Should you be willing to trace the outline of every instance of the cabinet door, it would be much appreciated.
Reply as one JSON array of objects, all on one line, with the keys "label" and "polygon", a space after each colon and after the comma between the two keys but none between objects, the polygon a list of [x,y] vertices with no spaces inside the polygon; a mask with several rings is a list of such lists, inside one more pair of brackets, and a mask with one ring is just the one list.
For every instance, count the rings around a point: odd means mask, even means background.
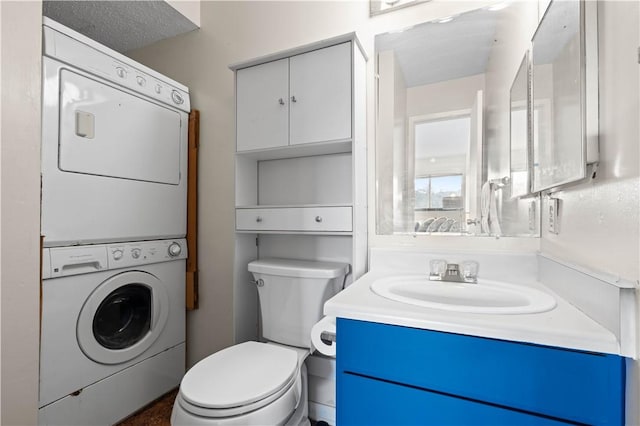
[{"label": "cabinet door", "polygon": [[238,70],[236,76],[236,115],[237,151],[243,151],[286,146],[288,142],[288,58]]},{"label": "cabinet door", "polygon": [[290,145],[347,139],[351,138],[352,98],[351,43],[349,42],[290,57]]}]

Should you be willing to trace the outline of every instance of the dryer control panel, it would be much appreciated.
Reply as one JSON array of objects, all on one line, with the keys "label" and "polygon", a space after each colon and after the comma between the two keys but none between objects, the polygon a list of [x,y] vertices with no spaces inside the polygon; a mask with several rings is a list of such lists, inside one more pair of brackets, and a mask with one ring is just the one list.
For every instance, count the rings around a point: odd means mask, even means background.
[{"label": "dryer control panel", "polygon": [[102,271],[147,264],[186,259],[187,255],[187,245],[185,239],[171,239],[169,240],[161,240],[94,245],[47,248],[43,249],[43,279],[98,272]]},{"label": "dryer control panel", "polygon": [[44,18],[43,33],[43,55],[50,57],[106,79],[112,82],[186,112],[190,112],[190,100],[189,91],[187,87],[115,51],[92,40],[87,37],[48,18]]}]

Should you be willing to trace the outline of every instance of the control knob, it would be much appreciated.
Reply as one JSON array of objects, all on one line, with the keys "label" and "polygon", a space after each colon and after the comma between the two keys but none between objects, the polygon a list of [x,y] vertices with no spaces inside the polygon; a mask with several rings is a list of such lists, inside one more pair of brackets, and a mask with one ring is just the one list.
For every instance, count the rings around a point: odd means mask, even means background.
[{"label": "control knob", "polygon": [[171,94],[172,99],[175,104],[180,105],[184,103],[184,100],[182,96],[178,91],[174,90],[173,90]]},{"label": "control knob", "polygon": [[181,245],[175,242],[171,244],[168,249],[168,254],[172,257],[178,256],[181,252],[182,250]]},{"label": "control knob", "polygon": [[113,256],[114,260],[118,260],[122,259],[123,255],[123,250],[119,249],[113,251]]},{"label": "control knob", "polygon": [[134,259],[138,259],[140,256],[141,250],[137,248],[134,249],[133,248],[131,254]]}]

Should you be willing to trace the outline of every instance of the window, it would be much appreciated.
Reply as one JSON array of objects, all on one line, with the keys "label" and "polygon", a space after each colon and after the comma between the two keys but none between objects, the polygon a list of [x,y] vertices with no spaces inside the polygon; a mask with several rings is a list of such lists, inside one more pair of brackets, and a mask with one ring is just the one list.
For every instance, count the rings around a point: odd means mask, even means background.
[{"label": "window", "polygon": [[463,208],[463,175],[457,174],[455,175],[423,176],[415,178],[415,210],[459,210]]}]

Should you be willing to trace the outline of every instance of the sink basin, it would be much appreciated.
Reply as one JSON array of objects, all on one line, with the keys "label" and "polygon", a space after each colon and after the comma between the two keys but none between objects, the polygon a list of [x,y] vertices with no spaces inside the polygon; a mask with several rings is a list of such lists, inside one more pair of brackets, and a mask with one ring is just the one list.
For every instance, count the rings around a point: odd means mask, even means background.
[{"label": "sink basin", "polygon": [[479,279],[477,284],[448,282],[442,281],[430,281],[427,275],[406,275],[391,277],[381,278],[372,283],[371,290],[379,296],[395,301],[428,308],[471,313],[498,314],[526,314],[544,312],[552,309],[557,305],[554,297],[542,291],[533,288],[496,281]]}]

